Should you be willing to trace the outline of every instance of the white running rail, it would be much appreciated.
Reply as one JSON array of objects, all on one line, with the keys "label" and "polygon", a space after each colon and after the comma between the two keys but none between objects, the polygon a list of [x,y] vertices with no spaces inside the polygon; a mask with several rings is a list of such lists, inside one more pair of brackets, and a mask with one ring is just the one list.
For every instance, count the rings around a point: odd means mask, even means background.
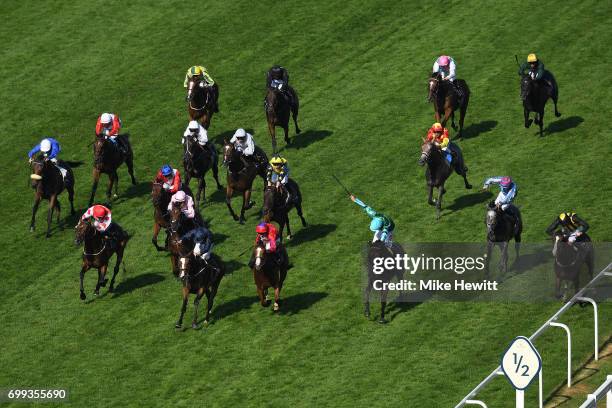
[{"label": "white running rail", "polygon": [[579,408],[597,408],[597,401],[601,399],[606,396],[606,408],[612,408],[612,375],[608,375],[606,381],[593,393],[588,395],[587,400]]}]

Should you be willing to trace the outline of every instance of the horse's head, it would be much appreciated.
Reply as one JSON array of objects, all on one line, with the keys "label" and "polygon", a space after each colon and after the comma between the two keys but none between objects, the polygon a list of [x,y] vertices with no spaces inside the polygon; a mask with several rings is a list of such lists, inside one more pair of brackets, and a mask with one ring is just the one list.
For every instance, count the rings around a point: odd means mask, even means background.
[{"label": "horse's head", "polygon": [[428,142],[424,140],[423,139],[423,143],[421,147],[421,154],[418,163],[421,167],[422,166],[429,162],[435,152],[437,148],[435,144],[432,142]]},{"label": "horse's head", "polygon": [[42,181],[44,176],[45,167],[49,161],[45,161],[43,157],[41,156],[35,160],[31,161],[31,168],[32,172],[30,176],[32,188],[37,189]]},{"label": "horse's head", "polygon": [[493,202],[488,204],[486,213],[485,218],[485,224],[487,225],[487,229],[489,233],[493,232],[496,226],[498,221],[498,217],[501,213],[501,208]]},{"label": "horse's head", "polygon": [[187,100],[190,101],[192,100],[195,88],[199,82],[199,79],[195,77],[191,77],[188,82],[187,93]]},{"label": "horse's head", "polygon": [[79,245],[90,235],[92,231],[97,231],[93,227],[92,222],[91,224],[91,219],[83,220],[81,219],[75,227],[75,245]]},{"label": "horse's head", "polygon": [[234,145],[231,143],[226,139],[224,139],[223,154],[223,165],[226,166],[233,161],[238,153]]},{"label": "horse's head", "polygon": [[254,264],[256,271],[260,271],[265,263],[265,250],[263,242],[260,241],[253,250],[253,257],[255,262]]},{"label": "horse's head", "polygon": [[264,192],[262,212],[263,217],[266,218],[267,223],[274,215],[274,209],[277,198],[278,191],[276,187],[270,185],[265,187]]},{"label": "horse's head", "polygon": [[188,278],[191,266],[192,261],[191,256],[187,255],[185,256],[181,256],[178,260],[177,264],[178,262],[179,277],[185,281]]},{"label": "horse's head", "polygon": [[[163,184],[158,182],[153,182],[152,185],[151,197],[154,207],[159,207],[165,209],[167,206],[169,197],[169,193],[163,188]],[[164,204],[165,201],[165,206]]]},{"label": "horse's head", "polygon": [[169,211],[170,217],[170,227],[171,231],[178,231],[181,225],[183,215],[182,210],[184,203],[180,203],[175,202],[172,205],[170,212]]},{"label": "horse's head", "polygon": [[437,92],[439,84],[439,79],[436,77],[430,77],[428,83],[428,102],[431,102],[437,96]]},{"label": "horse's head", "polygon": [[521,78],[521,98],[524,102],[525,101],[529,95],[531,91],[531,87],[533,82],[532,78],[528,75],[522,75]]},{"label": "horse's head", "polygon": [[94,164],[98,165],[102,164],[104,160],[104,153],[106,146],[108,142],[106,136],[101,135],[96,137],[93,143],[94,157]]}]

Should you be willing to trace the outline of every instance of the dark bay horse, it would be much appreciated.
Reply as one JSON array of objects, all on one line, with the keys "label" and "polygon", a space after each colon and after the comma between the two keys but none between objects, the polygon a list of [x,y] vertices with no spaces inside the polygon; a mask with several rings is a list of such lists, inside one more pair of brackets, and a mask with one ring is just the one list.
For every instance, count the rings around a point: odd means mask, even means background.
[{"label": "dark bay horse", "polygon": [[[454,170],[455,172],[463,177],[465,188],[470,189],[472,188],[467,179],[467,170],[459,147],[451,142],[447,149],[454,149],[456,155],[452,160],[452,164],[449,164],[445,157],[445,153],[441,149],[432,142],[424,142],[421,148],[421,155],[418,164],[422,166],[427,164],[425,175],[426,181],[429,188],[428,203],[436,206],[436,218],[440,218],[442,198],[446,190],[444,186],[445,182]],[[435,200],[432,199],[434,186],[438,189],[438,198]]]},{"label": "dark bay horse", "polygon": [[[258,174],[265,182],[266,176],[266,170],[263,166],[259,166],[242,158],[241,155],[229,141],[225,140],[223,150],[224,157],[223,161],[223,165],[227,167],[226,204],[234,220],[244,224],[245,220],[245,211],[253,207],[254,203],[250,198],[253,182]],[[231,207],[231,199],[235,191],[243,194],[243,202],[239,218]],[[261,151],[264,156],[266,155]]]},{"label": "dark bay horse", "polygon": [[[383,273],[375,273],[374,267],[374,259],[379,258],[379,259],[394,258],[398,255],[402,257],[405,253],[402,247],[394,242],[391,248],[387,248],[383,241],[377,241],[369,245],[367,270],[368,276],[368,281],[364,293],[364,314],[368,319],[370,316],[370,295],[376,281],[387,284],[394,279],[398,281],[402,279],[405,271],[395,265],[391,268],[384,268]],[[380,293],[381,309],[381,315],[378,323],[386,323],[385,314],[387,302],[388,290],[388,286],[382,286],[383,289],[376,291]]]},{"label": "dark bay horse", "polygon": [[209,260],[205,261],[199,258],[195,258],[191,253],[178,259],[178,266],[182,284],[182,304],[179,318],[175,325],[176,328],[181,328],[189,297],[190,294],[195,294],[194,307],[194,314],[192,322],[192,329],[198,329],[198,311],[201,298],[206,294],[207,300],[207,305],[204,323],[206,326],[209,322],[211,309],[221,281],[224,275],[224,271],[216,255],[213,254]]},{"label": "dark bay horse", "polygon": [[94,143],[94,157],[93,180],[92,190],[89,202],[89,207],[93,204],[100,176],[103,173],[108,174],[109,178],[109,183],[107,191],[107,198],[110,202],[113,185],[115,186],[115,198],[118,194],[118,177],[117,170],[122,163],[126,163],[132,184],[135,185],[136,181],[133,171],[133,153],[128,135],[119,135],[117,143],[122,143],[126,150],[126,153],[122,152],[117,145],[111,141],[105,136],[96,136]]},{"label": "dark bay horse", "polygon": [[518,218],[518,222],[516,226],[513,220],[498,206],[491,202],[487,208],[485,219],[485,223],[487,227],[487,248],[485,264],[485,272],[488,279],[489,275],[489,267],[492,251],[495,246],[499,246],[501,251],[501,259],[497,269],[503,274],[507,273],[508,253],[508,249],[509,241],[514,238],[515,244],[516,259],[518,260],[520,248],[522,229],[522,218],[517,207],[516,212]]},{"label": "dark bay horse", "polygon": [[263,243],[259,242],[253,249],[252,257],[254,261],[252,268],[254,280],[261,306],[265,307],[269,306],[270,302],[267,298],[267,292],[268,288],[274,288],[274,303],[273,310],[276,312],[280,310],[280,293],[287,275],[287,271],[289,266],[289,260],[286,250],[282,244],[277,244],[277,251],[280,251],[281,262],[278,262],[276,256],[266,252]]},{"label": "dark bay horse", "polygon": [[199,121],[206,130],[208,130],[214,112],[214,108],[218,94],[218,86],[216,83],[212,86],[207,86],[205,81],[195,78],[191,78],[188,82],[187,99],[187,107],[190,119],[193,120]]},{"label": "dark bay horse", "polygon": [[181,237],[188,232],[193,229],[204,225],[202,218],[197,209],[196,210],[195,218],[189,218],[183,214],[181,207],[178,203],[174,203],[168,214],[169,218],[169,226],[167,230],[169,234],[168,239],[168,249],[171,255],[171,262],[172,270],[176,277],[178,277],[178,259],[186,255],[190,251],[184,247]]},{"label": "dark bay horse", "polygon": [[435,120],[445,126],[449,118],[451,119],[451,126],[456,132],[457,128],[454,119],[454,113],[458,108],[460,112],[459,123],[459,129],[457,135],[457,139],[461,139],[465,115],[468,107],[470,91],[465,81],[461,79],[456,79],[457,86],[462,89],[463,97],[460,101],[454,89],[453,84],[448,81],[444,80],[438,75],[429,79],[428,84],[428,101],[434,103]]},{"label": "dark bay horse", "polygon": [[57,163],[67,171],[65,180],[59,168],[49,160],[40,157],[31,163],[32,172],[30,176],[31,180],[31,185],[35,192],[34,203],[32,209],[32,215],[30,227],[32,233],[35,229],[35,217],[40,203],[43,198],[49,200],[49,204],[47,216],[47,227],[46,238],[50,237],[50,233],[53,213],[54,209],[57,210],[57,222],[60,223],[61,208],[58,196],[65,188],[68,192],[68,196],[71,209],[71,215],[75,214],[73,202],[74,198],[74,176],[70,167],[64,162]]},{"label": "dark bay horse", "polygon": [[[124,253],[129,237],[127,233],[123,232],[123,238],[117,242],[117,241],[104,238],[101,233],[96,230],[90,220],[84,221],[80,220],[75,229],[75,245],[84,244],[82,259],[82,267],[80,273],[80,299],[85,301],[86,297],[84,290],[83,281],[85,272],[92,268],[98,269],[98,280],[93,294],[99,295],[100,287],[105,287],[107,282],[106,275],[109,261],[113,254],[116,254],[116,261],[112,278],[110,283],[109,292],[113,292],[115,280],[119,267],[123,260]],[[116,223],[115,227],[120,228]]]},{"label": "dark bay horse", "polygon": [[[527,74],[521,75],[521,98],[523,102],[524,112],[524,121],[525,128],[529,128],[533,121],[530,117],[530,112],[535,112],[535,123],[539,126],[540,132],[540,136],[543,136],[543,128],[544,124],[543,120],[545,107],[546,103],[549,98],[553,100],[554,106],[554,112],[556,117],[560,117],[561,115],[557,108],[558,96],[558,87],[555,79],[549,71],[545,71],[543,78],[540,80],[534,80]],[[547,81],[551,84],[550,86],[545,82]]]},{"label": "dark bay horse", "polygon": [[584,265],[586,264],[590,278],[593,279],[594,265],[594,251],[592,243],[589,237],[585,236],[582,241],[571,244],[567,242],[567,238],[560,234],[556,234],[553,238],[554,242],[553,247],[553,254],[555,263],[554,268],[556,277],[555,296],[559,299],[567,300],[567,295],[561,292],[561,282],[566,281],[565,286],[567,290],[567,281],[573,282],[574,288],[574,295],[580,288],[580,272]]},{"label": "dark bay horse", "polygon": [[297,135],[302,131],[299,128],[297,120],[299,109],[299,100],[297,94],[293,90],[293,103],[290,102],[290,97],[278,89],[273,87],[268,87],[264,105],[267,120],[268,128],[272,141],[273,153],[277,152],[276,132],[275,130],[276,126],[283,127],[285,143],[290,144],[289,134],[288,136],[289,118],[290,114],[292,115]]},{"label": "dark bay horse", "polygon": [[206,185],[205,176],[208,170],[212,168],[213,177],[217,185],[217,190],[222,190],[223,186],[219,183],[218,174],[218,157],[212,153],[209,149],[215,149],[213,142],[209,141],[210,146],[206,147],[199,144],[195,136],[185,137],[183,162],[185,171],[185,185],[189,186],[189,182],[192,177],[198,179],[198,190],[195,199],[195,206],[199,209],[200,198],[205,199]]},{"label": "dark bay horse", "polygon": [[168,191],[164,189],[162,183],[157,182],[153,182],[152,187],[151,197],[154,209],[154,219],[152,243],[158,251],[164,251],[167,247],[167,237],[165,247],[159,247],[157,240],[161,228],[168,228],[170,225],[169,215],[167,209],[171,199],[171,195]]},{"label": "dark bay horse", "polygon": [[287,227],[287,239],[291,240],[291,232],[288,212],[295,207],[304,228],[306,225],[306,220],[304,219],[301,205],[302,201],[301,193],[297,184],[294,180],[290,179],[287,184],[292,183],[288,188],[291,189],[292,198],[287,206],[287,193],[273,186],[267,186],[264,191],[263,216],[279,224],[279,237],[281,241],[285,224]]}]

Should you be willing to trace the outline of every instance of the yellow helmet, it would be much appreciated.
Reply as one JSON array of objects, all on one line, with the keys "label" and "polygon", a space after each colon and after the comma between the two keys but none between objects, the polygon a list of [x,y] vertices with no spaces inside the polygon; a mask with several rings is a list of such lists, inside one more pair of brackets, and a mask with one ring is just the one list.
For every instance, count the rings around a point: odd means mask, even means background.
[{"label": "yellow helmet", "polygon": [[193,76],[201,75],[203,72],[203,70],[201,66],[194,66],[190,68],[190,74]]},{"label": "yellow helmet", "polygon": [[443,127],[440,122],[437,122],[433,124],[431,128],[434,132],[442,132],[444,128]]},{"label": "yellow helmet", "polygon": [[538,62],[538,58],[537,58],[536,54],[532,53],[528,55],[527,60],[528,63]]},{"label": "yellow helmet", "polygon": [[278,167],[283,165],[287,163],[287,161],[286,159],[281,157],[282,156],[275,156],[270,160],[270,164],[275,167]]}]

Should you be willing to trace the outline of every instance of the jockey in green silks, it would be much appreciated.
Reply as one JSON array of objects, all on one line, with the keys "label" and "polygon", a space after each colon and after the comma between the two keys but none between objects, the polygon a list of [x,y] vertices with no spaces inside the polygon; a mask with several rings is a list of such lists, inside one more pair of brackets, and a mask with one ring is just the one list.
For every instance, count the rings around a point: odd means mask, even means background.
[{"label": "jockey in green silks", "polygon": [[371,218],[370,229],[374,234],[372,242],[382,241],[389,249],[392,245],[393,232],[395,226],[393,220],[384,214],[378,212],[351,194],[350,199],[358,205],[363,208],[367,215]]}]

